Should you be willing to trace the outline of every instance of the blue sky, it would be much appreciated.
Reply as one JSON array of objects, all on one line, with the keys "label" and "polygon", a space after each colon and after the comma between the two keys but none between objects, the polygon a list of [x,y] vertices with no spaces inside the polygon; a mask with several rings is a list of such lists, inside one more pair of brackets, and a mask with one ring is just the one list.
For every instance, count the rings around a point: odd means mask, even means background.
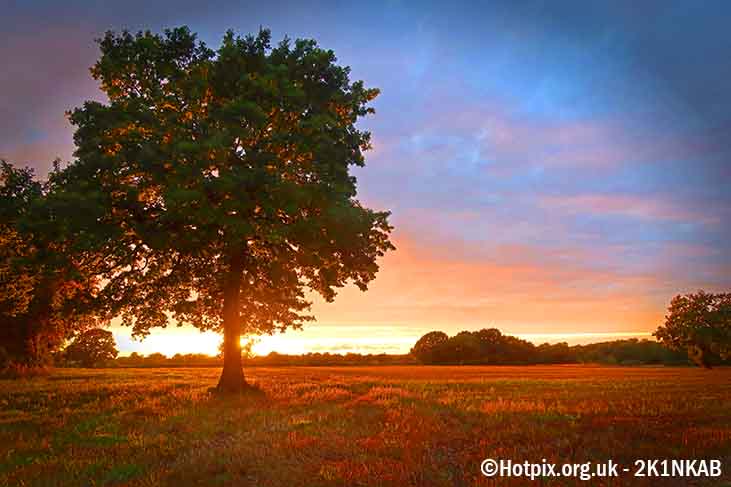
[{"label": "blue sky", "polygon": [[384,260],[381,274],[367,294],[346,290],[334,305],[315,304],[320,329],[336,342],[339,328],[348,341],[367,336],[369,327],[391,327],[399,337],[435,328],[451,332],[493,325],[515,333],[567,333],[646,332],[656,328],[671,297],[680,292],[729,289],[731,282],[731,122],[728,54],[731,50],[731,5],[726,2],[481,2],[477,3],[373,2],[139,2],[19,2],[7,8],[0,22],[4,41],[0,47],[0,155],[16,163],[33,165],[42,175],[54,157],[71,158],[73,136],[63,112],[100,95],[87,70],[98,54],[93,40],[108,29],[155,30],[186,23],[214,48],[227,28],[246,34],[268,26],[277,40],[283,36],[315,38],[352,69],[353,77],[383,90],[374,105],[378,113],[361,124],[373,131],[374,149],[367,157],[367,168],[358,171],[360,198],[371,206],[392,209],[398,251]]}]

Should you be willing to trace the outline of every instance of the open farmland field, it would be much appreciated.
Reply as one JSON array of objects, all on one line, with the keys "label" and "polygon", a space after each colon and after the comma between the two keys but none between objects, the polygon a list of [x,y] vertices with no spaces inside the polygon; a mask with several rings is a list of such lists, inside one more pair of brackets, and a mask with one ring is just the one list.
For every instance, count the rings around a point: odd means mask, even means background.
[{"label": "open farmland field", "polygon": [[211,397],[206,390],[216,382],[219,369],[64,369],[43,378],[0,382],[0,486],[176,485],[344,486],[349,485],[379,485],[390,486],[531,485],[526,478],[490,480],[480,474],[480,462],[486,458],[558,463],[601,462],[609,459],[628,467],[636,459],[720,459],[724,468],[721,479],[634,478],[628,473],[612,479],[545,478],[534,485],[731,485],[731,369],[582,367],[578,366],[514,367],[403,367],[293,368],[248,368],[248,379],[258,385],[265,394],[232,398]]}]

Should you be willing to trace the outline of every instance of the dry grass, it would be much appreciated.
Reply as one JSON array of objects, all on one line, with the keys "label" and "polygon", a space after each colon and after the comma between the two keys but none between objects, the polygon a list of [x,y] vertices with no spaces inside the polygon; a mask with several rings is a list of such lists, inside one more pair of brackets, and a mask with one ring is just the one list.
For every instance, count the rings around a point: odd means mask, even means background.
[{"label": "dry grass", "polygon": [[614,368],[570,366],[522,367],[403,367],[293,368],[260,368],[247,370],[249,378],[267,393],[262,397],[215,398],[205,392],[217,379],[218,369],[59,370],[49,376],[27,380],[0,380],[0,486],[72,486],[127,485],[131,486],[192,485],[324,486],[369,485],[399,486],[530,485],[524,478],[498,482],[481,477],[478,464],[486,457],[556,463],[613,460],[629,465],[635,458],[719,458],[724,464],[724,477],[691,482],[687,479],[635,479],[626,474],[612,481],[555,479],[537,485],[731,485],[731,369],[705,370],[685,368]]}]

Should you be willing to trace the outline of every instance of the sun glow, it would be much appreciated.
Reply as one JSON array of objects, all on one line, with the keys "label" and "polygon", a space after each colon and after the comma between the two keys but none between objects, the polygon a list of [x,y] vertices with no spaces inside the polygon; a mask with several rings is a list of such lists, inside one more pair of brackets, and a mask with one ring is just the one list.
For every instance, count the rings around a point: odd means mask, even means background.
[{"label": "sun glow", "polygon": [[155,353],[161,353],[169,357],[179,354],[204,354],[213,356],[217,355],[221,337],[218,333],[211,332],[203,332],[187,327],[170,327],[162,329],[153,329],[149,335],[143,340],[135,340],[132,336],[129,328],[113,326],[111,329],[122,355],[127,355],[134,352],[144,355]]},{"label": "sun glow", "polygon": [[[421,335],[432,330],[381,326],[363,327],[332,326],[316,326],[303,330],[270,336],[242,337],[241,342],[243,348],[252,341],[252,352],[259,357],[274,352],[281,354],[297,355],[311,353],[406,354]],[[170,327],[163,329],[153,329],[148,337],[141,341],[132,339],[129,328],[116,326],[111,328],[118,346],[123,356],[135,352],[145,355],[153,353],[161,353],[169,357],[179,354],[204,354],[214,356],[219,354],[222,335],[212,332],[202,332],[190,327]],[[514,333],[507,329],[503,333],[523,338],[536,344],[547,342],[553,343],[565,341],[570,345],[633,338],[652,338],[649,332],[581,333]],[[455,334],[451,329],[448,334]]]},{"label": "sun glow", "polygon": [[[260,356],[275,352],[283,354],[296,355],[307,353],[304,343],[300,340],[288,338],[282,335],[276,335],[272,336],[265,336],[253,338],[252,352],[256,355]],[[242,337],[242,345],[249,341]]]}]

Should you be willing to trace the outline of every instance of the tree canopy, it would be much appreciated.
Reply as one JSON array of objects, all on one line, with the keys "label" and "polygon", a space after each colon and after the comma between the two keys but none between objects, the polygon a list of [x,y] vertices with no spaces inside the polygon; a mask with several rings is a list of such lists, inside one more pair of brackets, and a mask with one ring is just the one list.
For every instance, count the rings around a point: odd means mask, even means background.
[{"label": "tree canopy", "polygon": [[411,349],[410,353],[423,363],[432,363],[438,361],[437,355],[441,347],[447,342],[449,338],[447,334],[441,331],[432,331],[422,336]]},{"label": "tree canopy", "polygon": [[501,333],[498,329],[490,328],[476,331],[463,331],[451,337],[440,331],[429,332],[420,338],[411,350],[411,355],[420,362],[426,364],[542,364],[597,363],[619,365],[653,364],[684,365],[690,363],[685,350],[675,351],[654,340],[644,340],[631,339],[571,346],[564,342],[551,344],[547,343],[537,345],[519,338]]},{"label": "tree canopy", "polygon": [[112,332],[99,328],[93,328],[83,332],[76,336],[72,342],[65,349],[63,355],[65,360],[72,363],[78,364],[84,367],[92,367],[102,365],[111,360],[115,359],[118,354],[115,341]]},{"label": "tree canopy", "polygon": [[700,292],[675,296],[671,302],[663,325],[659,327],[654,334],[657,338],[670,347],[676,350],[687,351],[688,355],[698,364],[708,367],[721,361],[731,359],[731,293],[722,293],[716,294],[699,291]]},{"label": "tree canopy", "polygon": [[420,338],[410,352],[420,361],[427,364],[447,364],[528,363],[536,361],[535,346],[529,342],[512,336],[502,334],[497,328],[479,330],[475,332],[463,331],[451,337],[440,331],[435,331],[428,333]]},{"label": "tree canopy", "polygon": [[75,217],[56,197],[59,186],[57,165],[46,182],[36,181],[32,170],[15,167],[5,161],[0,161],[0,341],[7,361],[26,366],[44,365],[50,358],[50,354],[77,330],[103,321],[93,308],[94,294],[99,284],[82,253],[73,248],[72,229],[66,224]]},{"label": "tree canopy", "polygon": [[245,384],[240,361],[240,334],[272,333],[310,321],[308,292],[315,292],[330,302],[338,289],[350,281],[364,291],[379,269],[376,260],[390,249],[388,213],[367,209],[356,198],[356,178],[349,173],[350,166],[364,166],[363,152],[370,147],[370,134],[355,127],[357,119],[374,111],[368,104],[379,92],[349,80],[349,68],[337,65],[333,52],[319,48],[314,40],[284,40],[273,47],[268,29],[243,38],[229,31],[215,52],[199,41],[185,26],[162,33],[107,33],[99,42],[101,57],[91,70],[110,102],[89,101],[69,115],[75,127],[76,159],[64,172],[66,195],[80,195],[94,207],[95,222],[86,231],[105,233],[91,240],[107,246],[103,254],[105,285],[98,297],[110,314],[121,314],[123,323],[142,336],[152,327],[165,326],[170,319],[200,328],[224,331],[224,370],[219,388],[238,391]]}]

